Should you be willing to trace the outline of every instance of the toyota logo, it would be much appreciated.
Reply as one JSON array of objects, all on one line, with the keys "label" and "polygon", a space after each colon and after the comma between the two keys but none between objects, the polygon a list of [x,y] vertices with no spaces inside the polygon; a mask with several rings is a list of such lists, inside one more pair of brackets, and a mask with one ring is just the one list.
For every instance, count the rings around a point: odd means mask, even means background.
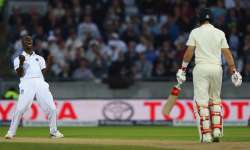
[{"label": "toyota logo", "polygon": [[115,102],[111,102],[105,105],[103,109],[103,114],[105,118],[105,119],[110,120],[130,120],[132,117],[134,113],[134,110],[132,106],[128,103],[121,101],[113,101]]}]

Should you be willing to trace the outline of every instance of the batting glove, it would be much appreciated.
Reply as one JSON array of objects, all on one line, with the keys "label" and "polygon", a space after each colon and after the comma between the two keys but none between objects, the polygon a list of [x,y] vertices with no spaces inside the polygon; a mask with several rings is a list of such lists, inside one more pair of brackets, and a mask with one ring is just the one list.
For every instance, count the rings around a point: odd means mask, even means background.
[{"label": "batting glove", "polygon": [[236,71],[234,71],[231,77],[232,83],[233,83],[235,87],[237,87],[241,86],[242,82],[242,77],[240,73]]},{"label": "batting glove", "polygon": [[186,81],[186,73],[184,69],[179,69],[176,75],[176,76],[178,83],[182,84],[183,83]]}]

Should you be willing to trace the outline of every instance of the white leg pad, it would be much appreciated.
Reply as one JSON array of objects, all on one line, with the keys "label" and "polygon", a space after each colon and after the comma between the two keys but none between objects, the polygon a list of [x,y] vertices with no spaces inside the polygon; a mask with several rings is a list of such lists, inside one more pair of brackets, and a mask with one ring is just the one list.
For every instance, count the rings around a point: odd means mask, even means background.
[{"label": "white leg pad", "polygon": [[200,136],[200,141],[203,142],[210,142],[211,140],[211,131],[212,133],[211,127],[210,116],[210,112],[208,106],[204,106],[198,105],[196,102],[196,108],[195,106],[196,112],[195,112],[198,128]]},{"label": "white leg pad", "polygon": [[222,113],[222,107],[220,102],[218,103],[210,103],[209,105],[211,120],[211,125],[213,132],[213,136],[216,137],[222,137],[223,133],[223,128]]}]

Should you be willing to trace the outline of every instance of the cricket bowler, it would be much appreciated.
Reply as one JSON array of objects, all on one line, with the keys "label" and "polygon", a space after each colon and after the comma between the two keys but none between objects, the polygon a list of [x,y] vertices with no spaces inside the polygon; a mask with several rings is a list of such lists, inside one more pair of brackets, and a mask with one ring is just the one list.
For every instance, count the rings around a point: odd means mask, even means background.
[{"label": "cricket bowler", "polygon": [[196,117],[200,138],[201,143],[219,142],[219,138],[223,136],[222,108],[220,96],[222,80],[222,70],[221,53],[223,54],[227,62],[231,75],[232,82],[236,87],[241,86],[242,81],[242,77],[239,72],[237,72],[233,58],[226,39],[224,32],[216,28],[211,24],[212,20],[212,14],[210,9],[205,8],[200,11],[199,18],[200,26],[192,30],[189,36],[187,43],[187,48],[185,52],[183,60],[181,69],[179,69],[176,75],[179,83],[185,82],[186,78],[186,69],[194,54],[195,56],[195,66],[193,70],[194,101],[194,112]]},{"label": "cricket bowler", "polygon": [[44,58],[38,55],[33,51],[33,47],[32,45],[33,41],[31,36],[26,36],[22,38],[22,44],[24,50],[20,56],[14,59],[14,68],[20,80],[19,88],[20,92],[17,104],[13,116],[10,127],[5,137],[7,139],[12,139],[16,135],[16,131],[20,122],[20,120],[25,111],[30,107],[33,101],[34,97],[36,97],[37,101],[42,109],[48,116],[50,130],[50,134],[52,138],[61,138],[65,136],[57,130],[57,114],[56,109],[51,92],[50,92],[48,83],[44,79],[44,75],[48,72],[51,67],[52,63],[52,57],[49,55],[48,60],[47,67]]}]

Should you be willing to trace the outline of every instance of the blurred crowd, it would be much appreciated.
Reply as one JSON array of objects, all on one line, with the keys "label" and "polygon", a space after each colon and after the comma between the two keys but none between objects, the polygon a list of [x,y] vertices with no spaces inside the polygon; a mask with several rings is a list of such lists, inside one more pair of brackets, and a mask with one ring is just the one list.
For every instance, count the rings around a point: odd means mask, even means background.
[{"label": "blurred crowd", "polygon": [[[197,13],[201,7],[211,7],[214,17],[214,25],[225,32],[231,49],[237,61],[237,67],[244,77],[249,77],[250,71],[250,0],[152,0],[86,0],[82,1],[78,0],[49,0],[46,14],[41,15],[34,10],[27,13],[21,13],[19,8],[13,8],[12,13],[8,19],[9,29],[8,28],[12,59],[20,54],[22,50],[21,38],[27,34],[32,35],[34,42],[34,50],[45,58],[51,54],[54,58],[54,63],[51,76],[63,79],[90,80],[100,79],[115,80],[129,83],[134,80],[143,79],[157,79],[174,80],[176,71],[181,61],[185,48],[185,44],[190,31],[197,26]],[[227,70],[225,65],[224,69]]]}]

